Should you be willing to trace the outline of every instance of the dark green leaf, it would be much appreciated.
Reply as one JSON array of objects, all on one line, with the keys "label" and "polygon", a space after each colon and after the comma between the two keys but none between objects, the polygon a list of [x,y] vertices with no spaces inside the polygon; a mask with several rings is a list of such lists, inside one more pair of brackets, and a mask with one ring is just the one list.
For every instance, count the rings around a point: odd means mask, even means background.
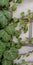
[{"label": "dark green leaf", "polygon": [[1,27],[0,28],[5,27],[3,26],[7,25],[8,21],[7,19],[4,15],[2,11],[0,11],[0,25]]},{"label": "dark green leaf", "polygon": [[3,11],[4,14],[8,20],[9,22],[11,20],[12,16],[12,11],[4,10]]},{"label": "dark green leaf", "polygon": [[5,45],[0,39],[0,59],[4,51],[6,46]]},{"label": "dark green leaf", "polygon": [[2,63],[2,65],[12,65],[12,61],[11,61],[4,59]]},{"label": "dark green leaf", "polygon": [[3,30],[0,30],[0,39],[6,42],[7,42],[11,41],[11,37],[12,36],[8,35],[8,33]]},{"label": "dark green leaf", "polygon": [[4,52],[4,58],[8,59],[9,60],[14,60],[18,55],[18,51],[15,47],[11,47],[13,48],[10,48],[10,50]]},{"label": "dark green leaf", "polygon": [[5,30],[8,34],[13,35],[15,32],[14,26],[11,24],[9,25],[5,28]]},{"label": "dark green leaf", "polygon": [[7,9],[9,6],[9,0],[0,0],[0,6],[4,7],[4,5]]}]

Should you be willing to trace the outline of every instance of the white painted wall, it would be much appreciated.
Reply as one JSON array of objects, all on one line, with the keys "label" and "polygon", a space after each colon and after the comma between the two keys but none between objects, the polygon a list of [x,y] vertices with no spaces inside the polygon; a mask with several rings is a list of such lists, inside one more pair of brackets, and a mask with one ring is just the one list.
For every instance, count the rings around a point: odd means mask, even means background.
[{"label": "white painted wall", "polygon": [[[17,9],[14,13],[13,11],[13,17],[15,17],[19,18],[20,16],[20,14],[23,10],[26,14],[29,8],[30,9],[33,11],[33,0],[22,0],[24,1],[20,4],[15,4],[17,5]],[[32,50],[33,50],[33,47],[25,47],[27,46],[23,47],[19,50],[19,53],[27,53]],[[27,61],[33,61],[33,52],[32,55],[31,53],[29,57],[25,57],[23,58]],[[24,40],[25,37],[28,37],[29,29],[28,32],[25,34],[21,34],[21,36]],[[32,37],[33,35],[33,23],[32,25]],[[20,58],[19,62],[21,60]],[[14,61],[17,62],[19,61]],[[13,4],[12,2],[11,4]],[[21,58],[22,58],[22,57],[21,56]]]}]

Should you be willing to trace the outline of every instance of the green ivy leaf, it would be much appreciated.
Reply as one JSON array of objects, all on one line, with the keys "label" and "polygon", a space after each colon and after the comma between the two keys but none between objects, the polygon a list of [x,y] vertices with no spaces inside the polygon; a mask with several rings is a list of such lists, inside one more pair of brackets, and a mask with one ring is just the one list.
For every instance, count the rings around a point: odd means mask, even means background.
[{"label": "green ivy leaf", "polygon": [[0,0],[0,6],[4,7],[4,5],[7,9],[9,6],[9,0]]},{"label": "green ivy leaf", "polygon": [[6,47],[4,43],[0,40],[0,59],[2,55],[5,50],[5,46]]},{"label": "green ivy leaf", "polygon": [[15,29],[13,25],[12,24],[8,25],[5,29],[5,30],[8,34],[13,35],[15,33]]},{"label": "green ivy leaf", "polygon": [[25,23],[24,20],[20,19],[19,22],[20,20],[20,24],[21,28],[24,28]]},{"label": "green ivy leaf", "polygon": [[12,11],[4,10],[3,11],[3,12],[7,19],[10,21],[12,17]]},{"label": "green ivy leaf", "polygon": [[24,28],[24,32],[25,34],[28,30],[28,27],[26,25]]},{"label": "green ivy leaf", "polygon": [[17,0],[17,3],[22,3],[22,0]]},{"label": "green ivy leaf", "polygon": [[3,30],[0,30],[0,39],[6,42],[7,42],[11,41],[11,37],[12,36],[8,35],[8,33]]},{"label": "green ivy leaf", "polygon": [[22,0],[12,0],[13,2],[18,3],[22,3]]},{"label": "green ivy leaf", "polygon": [[13,48],[9,48],[11,49],[4,52],[4,58],[10,60],[14,60],[18,55],[18,51],[15,47],[11,47]]},{"label": "green ivy leaf", "polygon": [[5,59],[2,61],[2,65],[12,65],[12,61],[10,61]]},{"label": "green ivy leaf", "polygon": [[7,26],[8,21],[6,17],[4,16],[2,11],[0,11],[0,25],[1,27],[0,28],[5,26],[6,24]]},{"label": "green ivy leaf", "polygon": [[16,3],[18,1],[16,0],[11,0]]},{"label": "green ivy leaf", "polygon": [[14,11],[18,8],[17,7],[15,4],[11,7],[12,9],[12,11]]},{"label": "green ivy leaf", "polygon": [[2,12],[0,9],[0,28],[2,28],[6,26],[9,22],[11,20],[12,16],[11,12],[7,10],[3,10]]}]

